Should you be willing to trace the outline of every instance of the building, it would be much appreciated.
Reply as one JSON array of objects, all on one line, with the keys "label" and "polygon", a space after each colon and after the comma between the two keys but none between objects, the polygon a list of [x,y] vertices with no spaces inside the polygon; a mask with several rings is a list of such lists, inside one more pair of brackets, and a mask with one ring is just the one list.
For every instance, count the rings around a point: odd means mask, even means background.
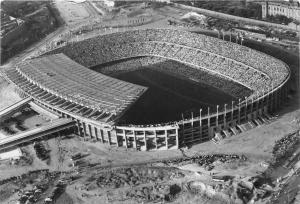
[{"label": "building", "polygon": [[0,10],[1,14],[1,21],[0,19],[1,24],[0,37],[2,46],[8,45],[10,43],[20,35],[21,35],[25,27],[23,26],[25,25],[23,20],[19,19],[13,17],[8,15],[2,9]]},{"label": "building", "polygon": [[282,15],[293,19],[297,21],[300,21],[300,2],[298,1],[285,1],[277,2],[279,1],[273,2],[274,1],[271,2],[267,1],[262,3],[262,18],[266,18],[269,16]]},{"label": "building", "polygon": [[[286,64],[272,57],[237,44],[223,41],[212,37],[180,30],[166,29],[140,29],[99,36],[64,46],[48,52],[45,55],[18,63],[15,67],[11,67],[2,71],[2,75],[6,80],[15,85],[15,90],[22,97],[28,97],[39,107],[58,115],[62,119],[55,124],[61,127],[73,125],[77,134],[85,139],[95,140],[113,146],[138,149],[139,150],[164,150],[175,149],[210,140],[217,141],[261,125],[269,119],[271,114],[281,106],[287,97],[290,74],[290,70]],[[208,106],[207,111],[201,109],[187,117],[182,114],[182,119],[173,119],[164,123],[155,124],[135,125],[129,121],[121,125],[118,120],[143,94],[148,89],[146,87],[130,83],[99,73],[87,68],[96,65],[139,57],[149,57],[176,61],[191,67],[169,67],[181,76],[195,80],[199,80],[215,81],[214,86],[229,92],[239,100],[230,104],[217,105],[215,110]],[[0,150],[7,146],[7,142],[0,142]],[[235,85],[226,87],[229,80],[235,81]],[[127,67],[123,65],[111,71],[118,71]],[[149,59],[144,62],[152,63]]]}]

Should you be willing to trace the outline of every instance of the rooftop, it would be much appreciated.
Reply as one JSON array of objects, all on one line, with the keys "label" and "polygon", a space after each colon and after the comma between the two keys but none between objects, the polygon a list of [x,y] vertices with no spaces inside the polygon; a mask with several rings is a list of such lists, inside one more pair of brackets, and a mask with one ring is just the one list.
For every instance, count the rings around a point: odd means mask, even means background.
[{"label": "rooftop", "polygon": [[69,58],[63,54],[56,54],[21,62],[16,68],[19,73],[28,80],[31,81],[40,88],[56,96],[73,103],[81,105],[87,108],[116,115],[122,112],[133,103],[145,92],[147,88],[142,86],[133,84],[110,77],[94,71],[79,64]]}]

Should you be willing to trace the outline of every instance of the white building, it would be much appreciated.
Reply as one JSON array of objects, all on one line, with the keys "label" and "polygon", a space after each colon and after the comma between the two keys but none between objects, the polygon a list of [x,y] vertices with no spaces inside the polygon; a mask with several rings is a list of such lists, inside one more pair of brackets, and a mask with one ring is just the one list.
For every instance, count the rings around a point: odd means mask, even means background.
[{"label": "white building", "polygon": [[277,2],[279,1],[273,2],[271,2],[267,1],[262,3],[262,18],[266,18],[268,16],[282,15],[295,20],[300,21],[300,0],[294,1],[296,0],[292,1],[285,1]]}]

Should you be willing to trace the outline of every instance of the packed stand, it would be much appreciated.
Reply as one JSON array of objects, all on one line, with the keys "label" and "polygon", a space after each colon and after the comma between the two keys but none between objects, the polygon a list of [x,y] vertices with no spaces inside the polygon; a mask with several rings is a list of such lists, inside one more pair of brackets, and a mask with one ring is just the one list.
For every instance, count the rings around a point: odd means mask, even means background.
[{"label": "packed stand", "polygon": [[48,54],[62,52],[79,63],[89,67],[118,60],[134,57],[143,56],[156,56],[170,59],[188,64],[200,70],[206,70],[218,76],[222,75],[224,77],[239,83],[254,91],[261,90],[265,91],[272,85],[275,87],[280,85],[288,76],[288,70],[282,62],[267,55],[239,45],[203,35],[182,31],[163,29],[148,29],[144,30],[136,30],[110,34],[89,39],[73,44],[71,44],[53,51]]}]

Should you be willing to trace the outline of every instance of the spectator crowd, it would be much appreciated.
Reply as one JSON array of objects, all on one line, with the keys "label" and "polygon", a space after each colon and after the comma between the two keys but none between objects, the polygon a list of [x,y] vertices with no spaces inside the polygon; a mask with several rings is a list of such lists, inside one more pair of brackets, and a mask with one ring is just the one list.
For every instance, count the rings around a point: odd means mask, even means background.
[{"label": "spectator crowd", "polygon": [[[70,44],[47,53],[50,54],[62,52],[72,59],[85,66],[90,67],[97,65],[135,57],[143,57],[142,59],[138,58],[108,66],[102,72],[111,73],[115,70],[124,71],[129,67],[139,68],[141,63],[150,64],[157,60],[162,57],[168,66],[158,67],[156,68],[184,75],[195,80],[206,82],[211,85],[231,92],[233,96],[240,97],[245,94],[243,86],[249,91],[266,91],[272,86],[276,87],[282,83],[288,76],[288,69],[281,61],[267,55],[243,46],[211,37],[203,35],[182,31],[167,29],[147,29],[143,30],[134,30],[106,35],[88,39],[77,43]],[[227,81],[235,81],[239,86],[232,87],[232,83],[227,83]],[[176,61],[181,63],[176,63],[168,62],[171,60]],[[193,69],[187,69],[187,66]],[[227,80],[218,80],[221,78]]]},{"label": "spectator crowd", "polygon": [[273,88],[280,86],[289,76],[289,68],[281,61],[265,54],[240,45],[204,35],[189,32],[180,30],[164,29],[147,29],[143,30],[134,30],[109,34],[95,37],[78,42],[69,44],[51,51],[45,54],[50,54],[63,53],[75,61],[87,67],[101,66],[100,70],[103,73],[112,75],[117,72],[124,71],[130,71],[142,68],[149,68],[185,77],[195,81],[203,82],[211,86],[218,88],[231,95],[237,98],[242,98],[246,96],[255,97],[260,93],[267,93]]}]

